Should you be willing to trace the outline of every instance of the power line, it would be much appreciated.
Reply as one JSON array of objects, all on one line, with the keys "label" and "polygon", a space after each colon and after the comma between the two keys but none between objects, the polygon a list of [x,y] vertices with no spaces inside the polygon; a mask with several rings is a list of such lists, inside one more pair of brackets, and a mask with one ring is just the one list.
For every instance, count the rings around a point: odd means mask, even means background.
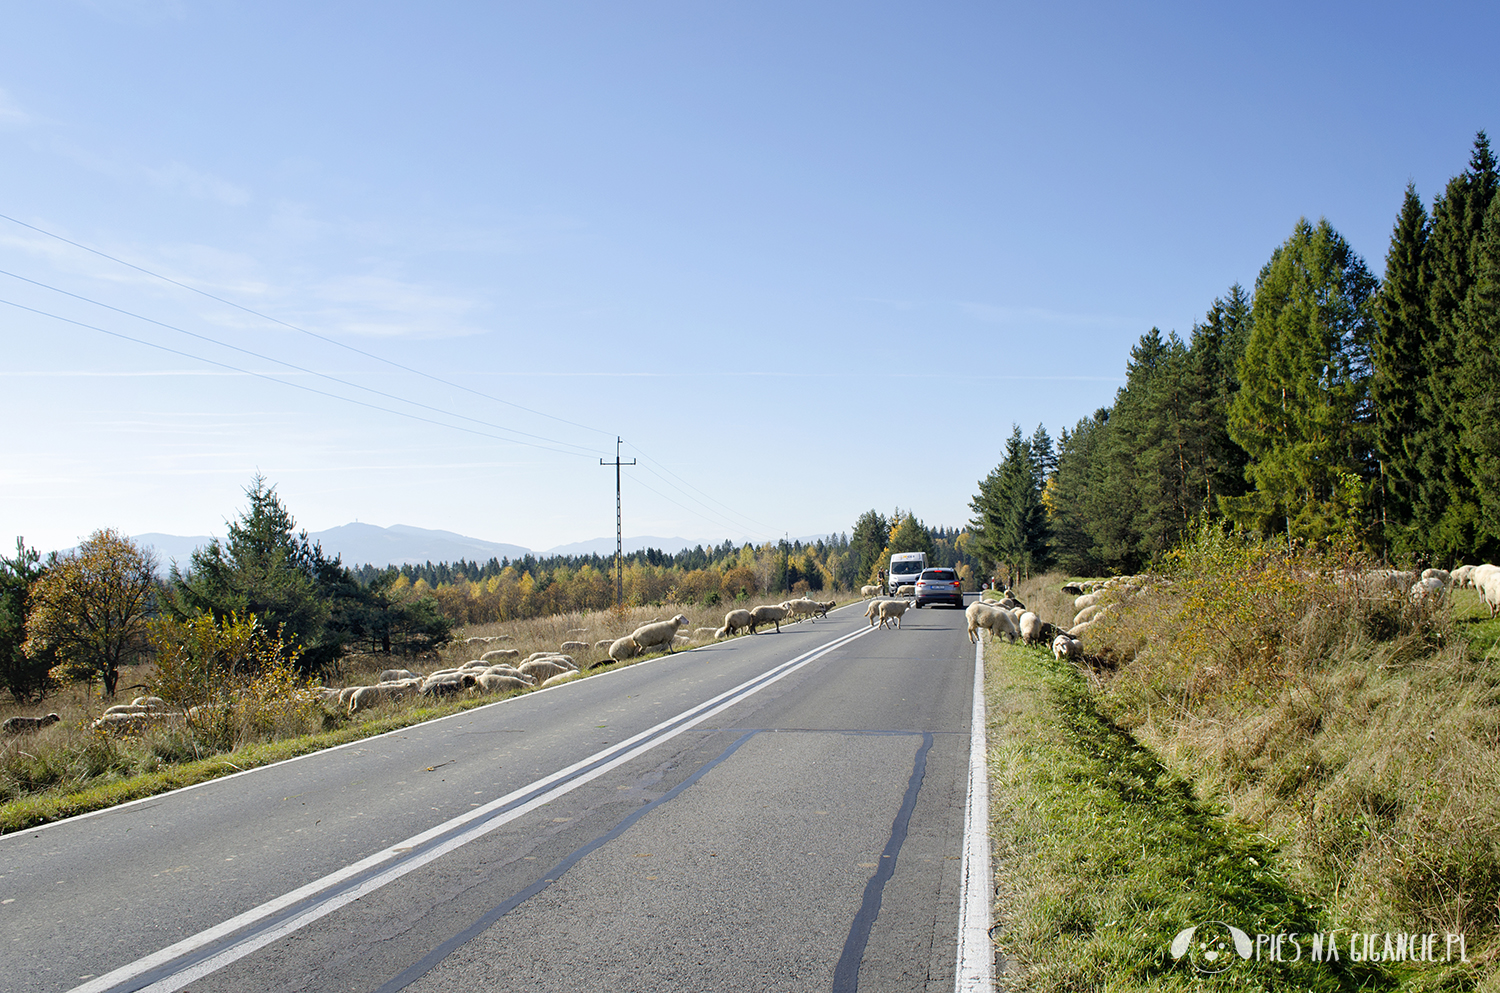
[{"label": "power line", "polygon": [[597,450],[511,428],[413,400],[301,366],[258,352],[129,311],[88,297],[0,269],[0,274],[178,333],[234,351],[280,365],[287,368],[392,400],[513,434],[578,449],[590,455],[598,454]]},{"label": "power line", "polygon": [[263,373],[245,369],[167,346],[96,326],[0,298],[0,303],[25,311],[62,322],[239,373],[336,400],[430,424],[493,439],[573,456],[578,453],[522,441],[469,428],[374,404],[285,380]]}]

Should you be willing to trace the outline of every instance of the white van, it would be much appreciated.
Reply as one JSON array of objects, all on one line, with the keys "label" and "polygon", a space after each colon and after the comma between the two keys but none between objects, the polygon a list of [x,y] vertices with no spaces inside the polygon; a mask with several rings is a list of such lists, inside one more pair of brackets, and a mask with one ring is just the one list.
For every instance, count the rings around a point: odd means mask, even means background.
[{"label": "white van", "polygon": [[915,585],[923,570],[927,568],[927,555],[923,552],[912,552],[910,553],[898,553],[891,556],[888,574],[888,592],[894,596],[902,585]]}]

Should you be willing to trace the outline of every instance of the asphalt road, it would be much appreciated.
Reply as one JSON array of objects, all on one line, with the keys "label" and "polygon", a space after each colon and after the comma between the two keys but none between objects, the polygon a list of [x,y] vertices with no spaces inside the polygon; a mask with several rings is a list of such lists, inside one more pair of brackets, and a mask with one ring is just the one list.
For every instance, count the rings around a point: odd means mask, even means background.
[{"label": "asphalt road", "polygon": [[959,610],[908,611],[900,631],[870,629],[857,604],[823,619],[725,641],[289,762],[0,839],[0,985],[14,993],[71,990],[313,991],[568,990],[954,990],[974,658]]}]

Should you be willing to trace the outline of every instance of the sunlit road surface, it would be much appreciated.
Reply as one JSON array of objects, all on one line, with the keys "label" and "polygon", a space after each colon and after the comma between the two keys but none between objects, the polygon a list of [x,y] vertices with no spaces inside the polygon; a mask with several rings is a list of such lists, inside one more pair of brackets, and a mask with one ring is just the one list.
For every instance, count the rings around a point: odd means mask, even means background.
[{"label": "sunlit road surface", "polygon": [[378,991],[411,990],[954,990],[974,663],[961,612],[943,607],[907,611],[901,630],[871,629],[856,605],[820,619],[721,642],[373,739],[0,840],[0,923],[6,990]]}]

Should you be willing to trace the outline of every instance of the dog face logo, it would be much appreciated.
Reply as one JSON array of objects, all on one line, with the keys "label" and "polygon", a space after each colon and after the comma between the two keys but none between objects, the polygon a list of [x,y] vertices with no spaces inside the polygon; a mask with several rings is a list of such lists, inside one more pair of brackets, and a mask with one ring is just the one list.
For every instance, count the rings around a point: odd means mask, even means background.
[{"label": "dog face logo", "polygon": [[1174,959],[1181,960],[1186,954],[1195,971],[1205,974],[1220,973],[1229,968],[1235,955],[1247,961],[1253,953],[1253,942],[1246,932],[1220,921],[1210,921],[1184,929],[1175,936],[1169,949]]}]

